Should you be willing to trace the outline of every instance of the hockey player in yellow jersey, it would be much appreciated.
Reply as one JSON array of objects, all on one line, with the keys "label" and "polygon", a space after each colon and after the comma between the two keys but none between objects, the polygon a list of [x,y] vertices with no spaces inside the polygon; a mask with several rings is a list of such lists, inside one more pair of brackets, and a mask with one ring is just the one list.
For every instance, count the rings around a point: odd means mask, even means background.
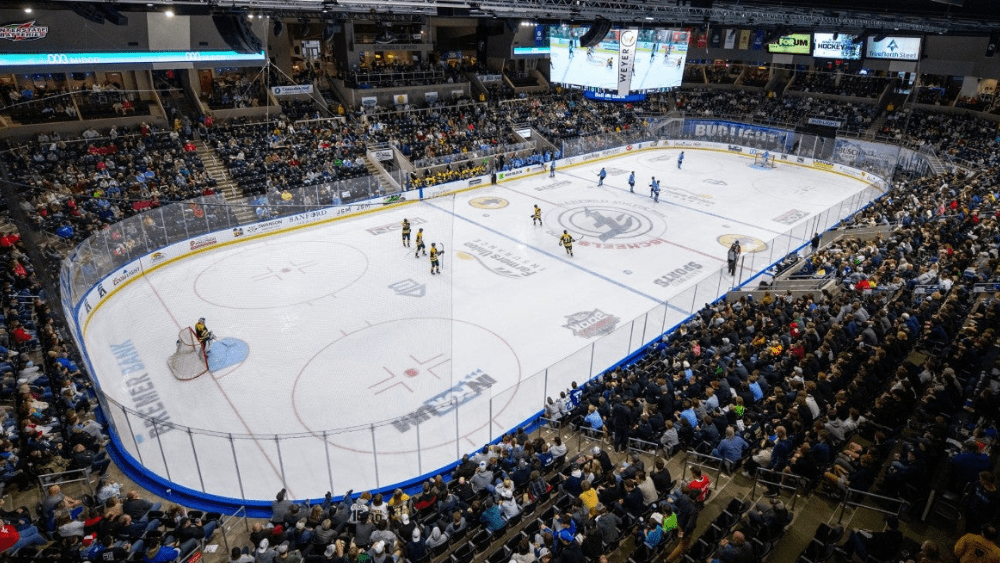
[{"label": "hockey player in yellow jersey", "polygon": [[199,318],[194,328],[196,336],[201,345],[203,356],[207,358],[209,345],[213,335],[207,327],[205,323],[205,318]]},{"label": "hockey player in yellow jersey", "polygon": [[541,208],[536,204],[534,207],[533,216],[532,214],[533,221],[533,225],[537,224],[538,225],[542,225]]},{"label": "hockey player in yellow jersey", "polygon": [[410,244],[410,239],[411,229],[410,224],[405,217],[402,222],[402,241],[404,246],[409,248]]},{"label": "hockey player in yellow jersey", "polygon": [[575,240],[565,229],[563,233],[559,238],[559,243],[565,247],[567,253],[571,256],[573,256],[572,244]]},{"label": "hockey player in yellow jersey", "polygon": [[440,269],[438,253],[435,243],[432,242],[429,256],[431,265],[431,274],[440,274]]},{"label": "hockey player in yellow jersey", "polygon": [[421,249],[426,257],[427,253],[423,240],[423,229],[419,227],[416,237],[416,247],[415,258],[418,258],[421,251]]}]

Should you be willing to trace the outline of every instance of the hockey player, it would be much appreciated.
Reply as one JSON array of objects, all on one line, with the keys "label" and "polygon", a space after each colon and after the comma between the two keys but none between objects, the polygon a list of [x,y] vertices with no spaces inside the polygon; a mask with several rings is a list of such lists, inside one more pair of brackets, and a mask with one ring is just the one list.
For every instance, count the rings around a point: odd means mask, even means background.
[{"label": "hockey player", "polygon": [[541,208],[536,204],[534,206],[534,210],[532,215],[533,221],[533,225],[542,225]]},{"label": "hockey player", "polygon": [[550,166],[549,173],[550,171],[549,178],[554,177],[556,169],[556,161],[552,159]]},{"label": "hockey player", "polygon": [[436,247],[436,243],[432,243],[429,256],[431,265],[431,274],[440,274],[439,256],[438,255],[439,253]]},{"label": "hockey player", "polygon": [[209,352],[210,342],[213,337],[212,332],[206,326],[204,317],[199,318],[194,328],[196,336],[201,345],[203,357],[207,358]]},{"label": "hockey player", "polygon": [[559,244],[562,244],[565,248],[567,253],[571,256],[573,256],[572,244],[575,240],[565,229],[563,233],[559,239]]},{"label": "hockey player", "polygon": [[660,191],[659,186],[659,182],[653,176],[650,185],[651,190],[650,197],[654,199],[654,202],[658,203],[658,199]]},{"label": "hockey player", "polygon": [[630,187],[630,192],[634,194],[635,176],[634,170],[629,174],[628,183]]},{"label": "hockey player", "polygon": [[677,164],[677,169],[681,169],[684,158],[684,153],[685,152],[681,151],[678,157]]},{"label": "hockey player", "polygon": [[599,179],[598,186],[603,186],[603,182],[607,175],[606,169],[603,166],[598,174]]},{"label": "hockey player", "polygon": [[402,222],[402,241],[404,247],[410,247],[410,239],[411,229],[410,224],[405,217]]},{"label": "hockey player", "polygon": [[416,247],[415,258],[418,258],[421,251],[421,249],[426,257],[427,253],[423,239],[423,229],[419,227],[416,237]]}]

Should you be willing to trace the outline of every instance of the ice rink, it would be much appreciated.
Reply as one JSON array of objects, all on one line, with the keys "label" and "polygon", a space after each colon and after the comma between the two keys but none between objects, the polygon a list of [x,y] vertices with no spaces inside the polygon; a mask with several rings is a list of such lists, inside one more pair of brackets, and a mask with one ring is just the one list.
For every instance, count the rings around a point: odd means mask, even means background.
[{"label": "ice rink", "polygon": [[[124,445],[149,470],[180,485],[229,498],[268,499],[285,486],[292,498],[318,498],[326,492],[386,487],[438,469],[526,420],[542,407],[542,399],[607,368],[729,289],[735,279],[723,274],[729,241],[737,236],[747,250],[767,259],[770,241],[795,227],[809,227],[815,215],[860,192],[867,184],[847,176],[780,162],[776,169],[756,168],[749,156],[687,149],[683,169],[676,168],[678,149],[656,149],[560,169],[552,179],[547,172],[449,196],[413,202],[211,250],[159,268],[131,282],[93,311],[82,336],[104,392],[117,402],[197,430],[157,429],[113,413]],[[247,359],[190,381],[175,380],[165,364],[181,328],[192,326],[200,316],[221,340],[246,344]],[[444,251],[441,275],[431,275],[428,259],[401,245],[399,225],[404,217]],[[577,239],[574,258],[567,255],[556,239],[566,229]],[[649,198],[650,176],[662,181],[659,204]],[[542,209],[544,225],[535,226],[530,217],[535,203]],[[597,172],[604,165],[609,173],[603,187],[597,187]],[[631,170],[637,175],[635,193],[630,193],[626,180]]]}]

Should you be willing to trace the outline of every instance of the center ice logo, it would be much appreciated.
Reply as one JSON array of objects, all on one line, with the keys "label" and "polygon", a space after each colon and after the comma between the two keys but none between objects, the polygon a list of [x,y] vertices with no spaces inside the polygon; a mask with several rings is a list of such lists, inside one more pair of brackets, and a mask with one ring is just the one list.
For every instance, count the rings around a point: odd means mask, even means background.
[{"label": "center ice logo", "polygon": [[573,232],[607,242],[613,239],[617,241],[633,240],[650,235],[654,227],[654,221],[649,217],[637,211],[616,206],[598,204],[570,208],[561,213],[558,220],[561,227]]},{"label": "center ice logo", "polygon": [[587,339],[612,333],[620,321],[618,317],[605,313],[597,308],[591,311],[585,311],[566,316],[567,322],[564,327],[573,331],[574,336],[578,336]]}]

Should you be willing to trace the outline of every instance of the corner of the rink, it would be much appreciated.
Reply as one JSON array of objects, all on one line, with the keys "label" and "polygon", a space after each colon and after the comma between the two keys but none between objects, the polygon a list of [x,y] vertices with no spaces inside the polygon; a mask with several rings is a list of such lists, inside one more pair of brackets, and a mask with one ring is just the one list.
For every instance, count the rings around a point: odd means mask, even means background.
[{"label": "corner of the rink", "polygon": [[123,474],[144,489],[162,498],[166,502],[206,512],[218,512],[224,515],[232,515],[245,508],[247,518],[269,518],[271,514],[270,501],[247,500],[213,495],[178,485],[154,474],[141,465],[124,447],[118,435],[113,430],[113,426],[109,425],[112,429],[106,449],[111,459]]}]

